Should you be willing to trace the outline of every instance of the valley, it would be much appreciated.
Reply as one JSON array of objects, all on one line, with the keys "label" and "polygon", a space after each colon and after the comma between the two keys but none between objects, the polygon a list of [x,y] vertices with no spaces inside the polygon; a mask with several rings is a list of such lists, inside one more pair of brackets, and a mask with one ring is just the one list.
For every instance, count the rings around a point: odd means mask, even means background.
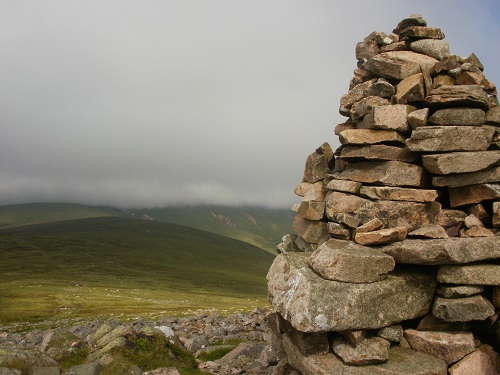
[{"label": "valley", "polygon": [[[65,204],[46,204],[0,206],[0,323],[5,326],[58,320],[116,316],[126,317],[194,314],[201,311],[210,311],[224,314],[268,305],[265,276],[273,259],[271,243],[281,229],[286,233],[287,216],[280,218],[278,210],[272,211],[274,216],[265,214],[267,209],[256,209],[250,214],[236,208],[227,208],[223,214],[221,208],[202,208],[126,211],[116,209]],[[214,212],[223,215],[236,224],[228,227]],[[168,220],[214,230],[210,231],[173,223]],[[248,242],[229,237],[247,238]],[[259,248],[250,242],[264,244]],[[252,214],[252,222],[246,218]]]}]

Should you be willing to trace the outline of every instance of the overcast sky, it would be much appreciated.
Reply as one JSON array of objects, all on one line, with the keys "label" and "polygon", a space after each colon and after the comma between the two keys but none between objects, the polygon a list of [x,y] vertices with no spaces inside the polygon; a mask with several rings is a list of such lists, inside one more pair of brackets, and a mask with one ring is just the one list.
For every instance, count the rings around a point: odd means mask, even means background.
[{"label": "overcast sky", "polygon": [[332,129],[345,119],[338,114],[340,96],[346,92],[356,64],[354,50],[356,43],[373,31],[391,32],[400,20],[414,13],[420,13],[430,26],[441,27],[454,54],[467,56],[474,51],[485,67],[486,78],[500,86],[500,0],[411,1],[217,0],[0,0],[0,204],[51,201],[134,207],[147,207],[186,203],[254,204],[287,208],[300,200],[292,192],[302,177],[306,157],[326,140],[335,148],[340,144]]}]

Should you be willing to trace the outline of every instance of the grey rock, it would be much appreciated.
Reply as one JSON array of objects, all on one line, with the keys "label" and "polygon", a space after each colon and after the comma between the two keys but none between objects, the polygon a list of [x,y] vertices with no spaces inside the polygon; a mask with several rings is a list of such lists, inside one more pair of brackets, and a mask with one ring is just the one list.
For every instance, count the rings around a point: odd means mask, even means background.
[{"label": "grey rock", "polygon": [[0,367],[0,375],[23,375],[22,371],[20,370],[8,368],[2,367]]},{"label": "grey rock", "polygon": [[434,125],[446,125],[469,126],[480,126],[484,124],[486,116],[484,110],[477,108],[447,108],[438,110],[429,117],[428,122]]},{"label": "grey rock", "polygon": [[431,331],[454,332],[468,331],[472,328],[467,323],[461,322],[446,322],[442,320],[437,318],[431,313],[425,316],[420,322],[417,328],[417,331]]},{"label": "grey rock", "polygon": [[[440,204],[436,202],[419,203],[415,202],[384,200],[378,200],[374,201],[350,194],[332,191],[327,193],[326,202],[326,216],[331,220],[335,222],[345,224],[352,228],[356,228],[361,225],[377,217],[383,222],[385,227],[393,227],[404,226],[409,231],[415,230],[425,224],[434,223],[441,208]],[[381,215],[381,212],[388,214]]]},{"label": "grey rock", "polygon": [[478,85],[443,85],[432,90],[425,98],[425,102],[429,107],[434,108],[465,107],[479,108],[488,111],[490,107],[490,100],[488,94]]},{"label": "grey rock", "polygon": [[477,203],[479,203],[485,200],[492,200],[500,198],[500,183],[491,183],[489,184],[479,184],[467,186],[456,187],[452,187],[448,188],[450,203],[450,207],[455,207]]},{"label": "grey rock", "polygon": [[334,179],[330,181],[329,181],[326,187],[327,189],[337,191],[345,192],[349,193],[356,194],[358,193],[362,185],[360,182],[345,180],[340,180]]},{"label": "grey rock", "polygon": [[308,257],[308,263],[312,269],[326,279],[340,281],[350,283],[370,283],[387,278],[388,273],[394,269],[395,263],[391,257],[379,251],[355,244],[349,241],[344,241],[335,239],[331,239],[320,246]]},{"label": "grey rock", "polygon": [[411,26],[427,26],[427,22],[424,20],[420,14],[413,14],[399,22],[397,26],[393,31],[396,34],[398,34],[403,30]]},{"label": "grey rock", "polygon": [[285,253],[301,251],[295,243],[295,238],[298,236],[294,234],[286,234],[286,235],[282,237],[282,242],[276,246],[276,249],[278,253]]},{"label": "grey rock", "polygon": [[392,51],[378,54],[367,60],[367,62],[363,64],[362,68],[372,72],[377,75],[385,78],[402,80],[403,79],[414,74],[420,73],[422,68],[430,69],[439,61],[428,56],[409,51]]},{"label": "grey rock", "polygon": [[66,371],[61,374],[63,375],[99,375],[101,370],[101,365],[97,362],[93,362],[91,363],[85,364],[72,367]]},{"label": "grey rock", "polygon": [[419,189],[384,186],[361,186],[359,193],[361,196],[365,196],[371,199],[384,200],[404,201],[419,202],[434,202],[438,196],[438,192],[436,190],[424,189]]},{"label": "grey rock", "polygon": [[329,235],[334,238],[338,239],[349,240],[351,237],[351,231],[348,226],[341,224],[333,222],[328,222],[327,225]]},{"label": "grey rock", "polygon": [[497,202],[493,202],[492,209],[493,209],[492,226],[496,228],[500,227],[500,202],[496,201]]},{"label": "grey rock", "polygon": [[474,335],[469,332],[434,332],[428,331],[404,330],[404,336],[414,350],[432,355],[435,357],[443,359],[448,365],[457,361],[475,350]]},{"label": "grey rock", "polygon": [[303,218],[311,220],[320,220],[323,218],[325,210],[325,202],[323,201],[317,202],[319,201],[303,201],[300,206],[297,212],[297,216]]},{"label": "grey rock", "polygon": [[374,245],[381,245],[398,241],[402,241],[406,238],[407,234],[407,229],[403,226],[398,226],[400,227],[385,228],[368,232],[357,232],[354,237],[355,242],[361,245],[369,246]]},{"label": "grey rock", "polygon": [[445,362],[432,356],[414,351],[410,349],[395,347],[389,349],[389,360],[385,363],[373,365],[361,366],[351,366],[346,364],[338,357],[332,353],[306,356],[302,355],[290,341],[285,338],[283,341],[283,345],[288,356],[288,360],[290,364],[304,375],[330,375],[334,374],[353,375],[447,375],[447,367]]},{"label": "grey rock", "polygon": [[368,59],[378,54],[379,50],[377,43],[373,40],[368,40],[366,41],[360,42],[356,44],[355,54],[357,59],[359,60]]},{"label": "grey rock", "polygon": [[399,343],[403,337],[403,327],[399,324],[395,325],[381,328],[377,330],[377,336],[381,337],[392,342],[396,342]]},{"label": "grey rock", "polygon": [[366,284],[355,284],[326,280],[307,266],[307,257],[301,253],[291,253],[286,255],[281,254],[276,257],[267,275],[269,299],[275,309],[298,330],[306,332],[376,329],[409,319],[424,315],[429,311],[435,287],[434,277],[417,269],[407,270],[396,270],[384,280]]},{"label": "grey rock", "polygon": [[409,26],[399,32],[399,35],[406,37],[416,38],[435,39],[444,39],[445,35],[440,28],[421,26]]},{"label": "grey rock", "polygon": [[356,181],[363,183],[374,183],[378,185],[420,187],[424,186],[424,169],[417,165],[396,161],[371,161],[369,162],[349,162],[345,170],[333,174],[334,178]]},{"label": "grey rock", "polygon": [[410,43],[410,49],[415,52],[424,54],[434,58],[438,60],[442,60],[450,55],[450,51],[449,44],[443,40],[431,39],[421,39]]},{"label": "grey rock", "polygon": [[60,375],[60,371],[59,367],[55,366],[51,366],[53,367],[35,367],[31,368],[30,373],[30,375]]},{"label": "grey rock", "polygon": [[473,374],[492,375],[496,375],[500,372],[498,370],[499,356],[491,346],[487,345],[481,345],[477,350],[469,354],[449,368],[449,375],[468,375]]},{"label": "grey rock", "polygon": [[370,338],[366,338],[360,341],[355,347],[349,344],[344,337],[338,335],[333,338],[332,349],[343,361],[345,363],[349,365],[362,366],[387,362],[389,358],[389,352],[390,342],[382,338],[376,337]]},{"label": "grey rock", "polygon": [[160,368],[153,370],[144,372],[143,375],[180,375],[179,371],[174,367],[171,367],[167,368]]},{"label": "grey rock", "polygon": [[[478,238],[455,238],[444,239],[407,239],[403,241],[382,246],[378,249],[393,257],[397,263],[428,265],[462,264],[491,259],[495,259],[500,258],[500,237]],[[453,284],[472,284],[469,282],[465,283],[457,282],[453,282]],[[445,283],[445,279],[439,281]],[[481,285],[481,283],[472,283],[477,284]]]},{"label": "grey rock", "polygon": [[419,102],[423,100],[425,96],[425,92],[424,77],[422,73],[418,73],[412,75],[405,78],[397,85],[396,92],[394,96],[396,103],[401,104],[411,103],[415,102]]},{"label": "grey rock", "polygon": [[406,140],[406,145],[410,151],[417,152],[471,151],[483,151],[487,149],[491,143],[495,132],[495,128],[488,126],[475,127],[465,126],[428,126],[417,128],[413,131],[411,137]]},{"label": "grey rock", "polygon": [[[437,278],[440,283],[475,285],[500,285],[500,265],[488,264],[473,264],[469,265],[444,265],[439,268]],[[497,236],[486,238],[490,239],[496,243],[496,250],[500,250],[500,237]],[[479,241],[479,238],[475,238],[471,240]]]},{"label": "grey rock", "polygon": [[408,115],[407,119],[408,123],[412,129],[415,129],[419,127],[425,126],[427,125],[429,109],[428,108],[424,108],[412,112]]},{"label": "grey rock", "polygon": [[452,187],[457,187],[480,184],[500,182],[500,166],[496,166],[491,168],[475,172],[456,174],[447,175],[443,176],[437,176],[432,178],[432,184],[437,187],[441,187],[445,186]]},{"label": "grey rock", "polygon": [[325,155],[315,152],[308,156],[306,163],[304,173],[303,181],[305,182],[314,183],[324,179],[327,173],[330,173],[330,170],[328,166],[328,160]]},{"label": "grey rock", "polygon": [[303,239],[307,242],[313,244],[318,244],[323,237],[327,236],[328,233],[327,228],[327,223],[322,221],[310,220],[299,217],[296,217],[293,223],[293,228],[296,233]]},{"label": "grey rock", "polygon": [[445,321],[452,322],[465,322],[477,320],[483,320],[495,314],[495,309],[491,302],[481,295],[476,295],[472,296],[459,298],[451,298],[437,297],[434,302],[432,311],[434,316]]},{"label": "grey rock", "polygon": [[406,139],[399,133],[395,131],[387,130],[359,129],[348,129],[341,132],[339,136],[340,141],[342,144],[355,145],[365,145],[385,143],[386,142],[404,144]]},{"label": "grey rock", "polygon": [[436,174],[443,175],[465,173],[476,172],[487,168],[497,164],[500,162],[500,150],[491,150],[487,151],[467,152],[455,152],[443,154],[422,155],[423,167],[431,173]]},{"label": "grey rock", "polygon": [[369,96],[379,96],[385,98],[390,98],[394,95],[395,91],[395,89],[393,85],[385,80],[381,79],[380,79],[376,82],[375,82],[366,88],[364,92],[364,96],[368,97]]},{"label": "grey rock", "polygon": [[408,232],[408,237],[420,237],[434,239],[443,239],[449,237],[446,231],[442,226],[435,224],[426,224],[419,228],[409,233]]},{"label": "grey rock", "polygon": [[351,119],[354,121],[362,118],[376,107],[381,106],[389,105],[390,101],[384,98],[377,96],[372,96],[364,98],[357,102],[352,105],[350,112]]},{"label": "grey rock", "polygon": [[387,105],[376,107],[364,117],[362,122],[359,124],[358,128],[385,130],[394,130],[400,132],[409,132],[410,128],[407,122],[407,118],[408,114],[415,110],[415,107],[404,104],[397,104],[393,105]]},{"label": "grey rock", "polygon": [[486,116],[485,123],[491,125],[496,126],[500,126],[500,106],[494,106],[496,107],[491,107],[486,114]]},{"label": "grey rock", "polygon": [[392,161],[413,162],[417,159],[417,154],[410,152],[406,148],[380,144],[373,144],[375,145],[361,146],[344,146],[342,149],[339,157],[344,160],[351,161],[368,160],[385,161],[383,160]]}]

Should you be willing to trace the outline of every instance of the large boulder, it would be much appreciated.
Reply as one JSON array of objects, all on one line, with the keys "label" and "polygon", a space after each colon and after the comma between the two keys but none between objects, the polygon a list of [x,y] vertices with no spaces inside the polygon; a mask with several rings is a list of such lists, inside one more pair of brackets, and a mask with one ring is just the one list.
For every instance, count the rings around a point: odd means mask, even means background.
[{"label": "large boulder", "polygon": [[389,272],[393,270],[395,265],[393,258],[377,250],[356,244],[350,241],[344,241],[335,239],[331,239],[323,244],[309,257],[308,262],[311,267],[325,279],[354,283],[368,283],[378,281],[386,278]]},{"label": "large boulder", "polygon": [[382,281],[364,284],[355,284],[326,280],[312,270],[307,263],[307,256],[302,253],[291,253],[286,255],[281,254],[276,257],[267,275],[269,299],[275,309],[297,329],[304,332],[335,331],[347,330],[376,329],[395,323],[425,315],[430,308],[436,284],[434,275],[425,270],[416,268],[397,270]]}]

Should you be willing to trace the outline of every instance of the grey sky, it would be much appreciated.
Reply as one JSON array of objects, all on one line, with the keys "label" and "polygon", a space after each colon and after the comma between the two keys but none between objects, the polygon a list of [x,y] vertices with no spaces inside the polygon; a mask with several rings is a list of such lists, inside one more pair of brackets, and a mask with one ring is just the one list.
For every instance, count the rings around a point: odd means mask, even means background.
[{"label": "grey sky", "polygon": [[0,0],[0,204],[51,201],[138,207],[185,203],[255,204],[286,207],[299,200],[292,192],[301,178],[306,157],[326,140],[335,148],[339,143],[332,129],[345,119],[338,114],[340,96],[346,92],[356,64],[354,53],[355,44],[373,31],[391,32],[399,21],[413,13],[421,13],[429,25],[443,28],[452,53],[467,56],[474,51],[484,65],[486,78],[500,86],[498,35],[500,31],[500,5],[498,1],[374,1],[220,0]]}]

